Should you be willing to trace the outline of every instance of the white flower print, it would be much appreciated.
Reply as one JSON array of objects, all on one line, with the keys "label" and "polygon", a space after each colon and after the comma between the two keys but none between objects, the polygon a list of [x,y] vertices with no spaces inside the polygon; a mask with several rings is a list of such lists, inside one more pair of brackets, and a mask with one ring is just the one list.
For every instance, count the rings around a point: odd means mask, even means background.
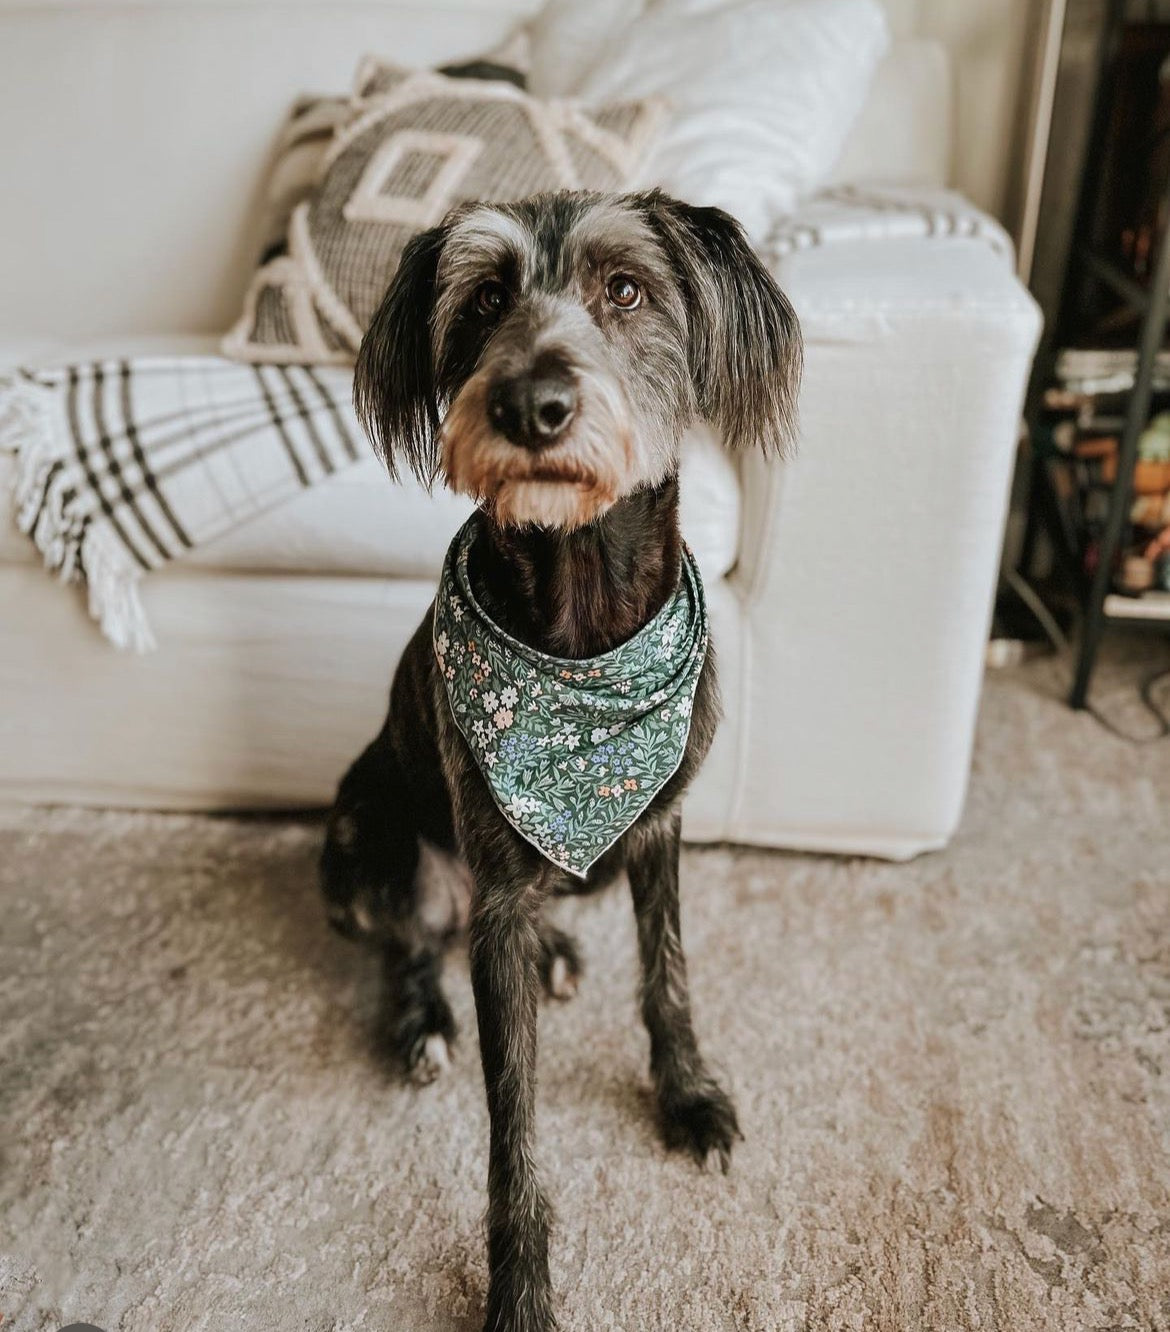
[{"label": "white flower print", "polygon": [[449,647],[449,639],[446,632],[440,632],[436,640],[436,649],[440,656],[445,656]]},{"label": "white flower print", "polygon": [[509,709],[500,709],[495,712],[493,719],[497,728],[503,730],[511,726],[513,722],[513,712]]},{"label": "white flower print", "polygon": [[514,819],[520,818],[527,814],[534,812],[538,809],[539,803],[533,796],[517,793],[512,796],[504,807],[504,812]]},{"label": "white flower print", "polygon": [[497,695],[494,691],[489,690],[484,692],[482,700],[485,711],[489,713],[494,713],[499,706],[499,699]]},{"label": "white flower print", "polygon": [[608,738],[610,733],[609,728],[603,727],[596,727],[591,731],[590,738],[590,742],[596,744]]},{"label": "white flower print", "polygon": [[514,708],[518,700],[518,694],[516,689],[509,684],[500,691],[500,701],[503,707],[511,709]]}]

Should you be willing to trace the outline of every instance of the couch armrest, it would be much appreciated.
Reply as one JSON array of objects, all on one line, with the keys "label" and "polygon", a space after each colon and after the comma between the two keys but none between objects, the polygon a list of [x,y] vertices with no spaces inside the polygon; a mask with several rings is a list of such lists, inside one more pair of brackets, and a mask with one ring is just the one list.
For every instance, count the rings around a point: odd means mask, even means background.
[{"label": "couch armrest", "polygon": [[798,309],[807,343],[799,454],[790,464],[743,459],[744,519],[740,558],[732,577],[745,613],[737,789],[731,801],[729,836],[744,841],[904,856],[945,843],[958,822],[964,797],[1023,392],[1041,324],[1037,307],[1012,273],[1008,259],[980,240],[928,238],[855,241],[798,252],[776,263],[777,276]]}]

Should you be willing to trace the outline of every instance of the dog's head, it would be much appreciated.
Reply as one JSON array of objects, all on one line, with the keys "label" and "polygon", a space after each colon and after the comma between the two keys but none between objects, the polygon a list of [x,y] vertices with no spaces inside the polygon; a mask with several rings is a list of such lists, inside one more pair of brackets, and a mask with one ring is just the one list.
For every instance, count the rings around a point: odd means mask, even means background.
[{"label": "dog's head", "polygon": [[428,485],[441,470],[451,488],[477,498],[500,523],[574,527],[592,520],[625,494],[660,481],[675,469],[681,433],[699,416],[713,423],[730,447],[785,448],[793,434],[802,345],[794,311],[729,215],[715,208],[694,207],[655,192],[620,196],[568,193],[537,196],[514,204],[467,204],[412,241],[361,345],[354,382],[357,411],[393,475],[401,457]]}]

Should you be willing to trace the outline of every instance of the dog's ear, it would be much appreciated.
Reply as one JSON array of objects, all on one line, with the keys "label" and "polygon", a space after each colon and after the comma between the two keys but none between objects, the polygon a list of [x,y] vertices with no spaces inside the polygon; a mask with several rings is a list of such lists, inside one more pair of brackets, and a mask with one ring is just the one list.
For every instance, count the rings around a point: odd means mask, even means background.
[{"label": "dog's ear", "polygon": [[752,248],[737,220],[719,208],[688,205],[655,191],[643,197],[643,205],[682,284],[689,321],[689,363],[700,413],[722,433],[728,447],[758,446],[769,452],[785,453],[795,440],[797,429],[797,396],[803,361],[802,339],[794,309]]},{"label": "dog's ear", "polygon": [[355,368],[354,403],[357,414],[392,477],[399,479],[398,458],[403,457],[415,475],[429,488],[439,467],[436,440],[441,408],[432,350],[432,315],[435,306],[438,265],[448,230],[442,225],[414,237],[405,249],[395,275],[361,343]]}]

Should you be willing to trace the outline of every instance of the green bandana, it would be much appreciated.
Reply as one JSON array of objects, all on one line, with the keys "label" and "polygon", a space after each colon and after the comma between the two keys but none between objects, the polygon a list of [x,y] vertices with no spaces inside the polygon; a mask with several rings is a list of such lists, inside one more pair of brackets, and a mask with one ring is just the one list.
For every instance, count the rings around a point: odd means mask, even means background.
[{"label": "green bandana", "polygon": [[500,810],[517,831],[558,867],[582,876],[641,814],[681,764],[687,742],[696,687],[707,651],[708,624],[701,578],[690,550],[684,548],[683,573],[677,592],[636,636],[605,654],[584,660],[550,657],[512,637],[488,615],[469,575],[468,562],[480,525],[475,514],[453,540],[445,560],[435,604],[434,649],[457,726],[467,742]]}]

